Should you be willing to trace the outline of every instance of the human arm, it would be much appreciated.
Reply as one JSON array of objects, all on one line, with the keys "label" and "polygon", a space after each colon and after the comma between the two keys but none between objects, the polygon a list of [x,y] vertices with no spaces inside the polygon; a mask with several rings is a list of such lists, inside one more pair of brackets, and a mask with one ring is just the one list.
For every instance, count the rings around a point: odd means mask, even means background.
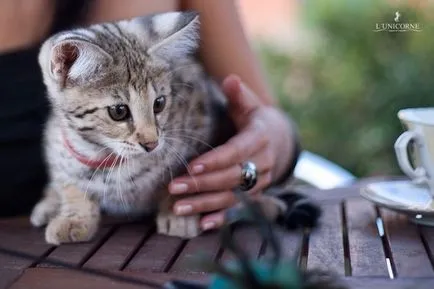
[{"label": "human arm", "polygon": [[204,65],[207,70],[217,81],[221,81],[231,74],[235,74],[239,76],[244,84],[254,93],[263,105],[270,106],[270,112],[274,110],[274,124],[269,124],[274,126],[275,133],[280,135],[280,138],[276,140],[273,146],[279,153],[275,166],[274,177],[279,177],[285,172],[292,160],[291,154],[294,149],[294,140],[290,139],[295,135],[292,125],[288,123],[288,119],[279,109],[275,107],[276,102],[263,74],[259,63],[255,54],[252,49],[244,32],[238,12],[237,1],[229,0],[210,1],[198,0],[181,0],[181,8],[184,10],[195,10],[199,12],[201,16],[201,55]]},{"label": "human arm", "polygon": [[[193,173],[197,167],[203,171],[192,176],[185,176],[175,179],[169,187],[171,192],[175,194],[185,194],[197,192],[204,193],[183,199],[175,204],[175,212],[183,214],[218,211],[205,216],[202,220],[202,226],[207,229],[220,226],[223,220],[222,210],[233,205],[236,200],[230,190],[234,186],[238,185],[240,178],[240,163],[249,160],[254,161],[260,172],[258,183],[251,192],[258,192],[283,175],[288,171],[294,160],[295,143],[294,139],[295,133],[286,116],[275,106],[275,102],[262,74],[259,64],[244,34],[237,12],[237,8],[232,0],[209,1],[205,3],[201,0],[184,0],[182,9],[199,11],[201,18],[201,57],[207,71],[218,81],[224,80],[223,89],[228,98],[232,118],[236,123],[238,133],[225,144],[207,153],[192,161],[190,165]],[[230,75],[235,73],[239,78]]]}]

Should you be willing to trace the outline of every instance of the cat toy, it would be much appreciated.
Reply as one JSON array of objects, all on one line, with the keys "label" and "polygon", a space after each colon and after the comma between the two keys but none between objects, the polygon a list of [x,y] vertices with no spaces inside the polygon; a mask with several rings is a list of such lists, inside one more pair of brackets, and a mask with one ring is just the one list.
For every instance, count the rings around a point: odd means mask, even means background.
[{"label": "cat toy", "polygon": [[[274,232],[271,228],[271,226],[263,215],[259,206],[244,195],[244,191],[240,187],[233,191],[245,206],[239,208],[227,210],[226,217],[227,222],[221,230],[221,240],[223,248],[232,252],[238,261],[223,265],[215,263],[204,263],[203,265],[214,272],[209,285],[177,280],[165,284],[164,288],[171,289],[219,289],[270,288],[301,289],[301,278],[294,260],[282,261],[280,257],[281,249]],[[272,248],[272,257],[270,261],[254,261],[250,260],[242,249],[231,237],[231,226],[238,222],[247,220],[251,222],[258,228],[261,235]]]},{"label": "cat toy", "polygon": [[[221,238],[222,246],[233,253],[236,258],[236,262],[221,265],[216,263],[203,263],[204,267],[208,267],[213,274],[210,284],[202,284],[188,281],[176,280],[166,283],[162,288],[171,289],[245,289],[249,288],[256,289],[342,289],[346,288],[336,277],[326,272],[314,271],[304,272],[299,269],[295,258],[288,260],[282,260],[281,255],[281,248],[275,233],[272,228],[271,224],[265,217],[259,205],[246,196],[246,192],[252,184],[244,184],[234,190],[234,193],[244,206],[229,209],[226,214],[226,223],[221,230]],[[243,250],[231,237],[231,226],[240,221],[247,221],[257,228],[257,230],[271,248],[272,254],[271,258],[259,261],[249,259]]]}]

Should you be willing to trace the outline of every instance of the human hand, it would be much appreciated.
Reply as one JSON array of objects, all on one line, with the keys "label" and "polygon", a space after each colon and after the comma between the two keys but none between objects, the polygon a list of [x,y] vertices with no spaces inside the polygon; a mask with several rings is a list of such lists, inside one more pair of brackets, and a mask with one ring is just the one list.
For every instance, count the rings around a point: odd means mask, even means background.
[{"label": "human hand", "polygon": [[178,215],[186,215],[202,213],[207,213],[201,220],[201,226],[203,230],[218,228],[224,223],[224,210],[234,205],[238,201],[231,190],[241,183],[241,163],[248,161],[253,162],[256,166],[258,174],[258,182],[249,192],[253,197],[272,183],[278,159],[286,158],[289,162],[289,150],[285,151],[279,150],[282,141],[288,143],[290,139],[286,122],[275,108],[262,104],[258,96],[245,85],[237,76],[231,75],[224,80],[222,85],[223,91],[228,100],[228,111],[237,131],[236,135],[223,144],[193,160],[189,165],[191,175],[178,177],[169,184],[169,192],[174,195],[190,194],[194,195],[183,198],[174,204],[174,212]]}]

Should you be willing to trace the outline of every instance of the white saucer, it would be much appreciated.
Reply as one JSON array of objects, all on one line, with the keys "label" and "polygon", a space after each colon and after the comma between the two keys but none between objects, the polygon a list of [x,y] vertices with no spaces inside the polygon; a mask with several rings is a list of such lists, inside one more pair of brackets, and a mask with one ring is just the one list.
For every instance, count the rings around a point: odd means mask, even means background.
[{"label": "white saucer", "polygon": [[429,191],[428,187],[424,185],[418,185],[410,181],[404,180],[406,181],[387,181],[368,184],[366,187],[362,188],[360,192],[362,196],[378,205],[407,215],[412,222],[429,226],[434,226],[434,200]]}]

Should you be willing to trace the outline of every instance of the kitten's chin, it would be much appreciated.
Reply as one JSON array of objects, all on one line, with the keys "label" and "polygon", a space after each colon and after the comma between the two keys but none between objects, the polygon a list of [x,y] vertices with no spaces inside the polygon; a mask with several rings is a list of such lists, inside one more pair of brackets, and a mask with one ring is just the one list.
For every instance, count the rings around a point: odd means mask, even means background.
[{"label": "kitten's chin", "polygon": [[132,157],[138,156],[143,154],[143,152],[139,150],[133,150],[135,151],[131,151],[125,154],[125,156],[129,158]]},{"label": "kitten's chin", "polygon": [[[133,151],[125,152],[126,151],[122,152],[122,155],[122,156],[127,159],[132,159],[136,157],[142,156],[146,154],[146,152],[139,150],[134,150]],[[117,154],[120,155],[121,155],[121,154]]]}]

